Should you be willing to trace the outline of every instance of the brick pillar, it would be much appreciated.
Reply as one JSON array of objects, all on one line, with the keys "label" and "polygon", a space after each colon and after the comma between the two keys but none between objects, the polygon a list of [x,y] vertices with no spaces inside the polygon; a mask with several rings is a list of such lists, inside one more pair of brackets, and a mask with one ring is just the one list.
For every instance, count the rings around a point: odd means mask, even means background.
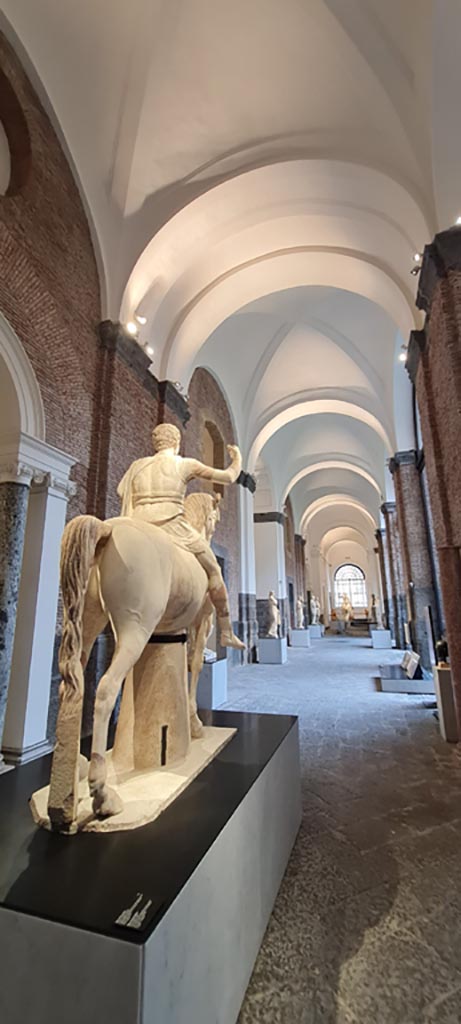
[{"label": "brick pillar", "polygon": [[187,400],[169,380],[160,381],[149,371],[150,359],[133,338],[128,337],[120,324],[107,320],[99,324],[100,356],[98,391],[96,395],[88,494],[88,511],[103,519],[119,514],[119,501],[115,490],[129,463],[152,452],[151,432],[158,423],[167,422],[175,424],[182,432],[190,417]]},{"label": "brick pillar", "polygon": [[427,314],[424,329],[411,334],[408,353],[407,368],[415,389],[420,416],[427,480],[433,517],[434,533],[441,573],[441,585],[454,693],[459,729],[461,736],[461,575],[460,562],[461,540],[461,461],[459,454],[461,431],[461,227],[454,227],[436,235],[432,243],[425,247],[416,305]]},{"label": "brick pillar", "polygon": [[158,423],[166,422],[175,424],[181,431],[186,425],[190,418],[190,413],[186,399],[172,382],[168,380],[158,382],[158,394],[159,398],[158,415]]},{"label": "brick pillar", "polygon": [[294,534],[295,547],[296,586],[297,597],[301,597],[304,603],[306,602],[305,562],[305,541],[301,534]]},{"label": "brick pillar", "polygon": [[385,532],[390,589],[389,598],[389,613],[392,632],[397,647],[405,648],[405,640],[404,623],[407,617],[402,564],[401,549],[397,518],[396,502],[386,502],[380,507],[385,523]]},{"label": "brick pillar", "polygon": [[246,644],[245,652],[232,651],[230,656],[234,664],[245,662],[253,663],[258,661],[258,646],[259,632],[258,625],[254,560],[254,553],[253,496],[256,490],[256,479],[250,474],[242,470],[236,482],[242,488],[241,495],[241,534],[240,538],[241,552],[245,566],[241,567],[240,586],[246,587],[239,592],[238,601],[238,622],[234,624],[235,632]]},{"label": "brick pillar", "polygon": [[410,625],[412,645],[421,658],[422,665],[430,670],[431,664],[430,646],[427,635],[424,614],[425,607],[429,605],[435,616],[437,611],[429,544],[420,475],[417,465],[417,452],[413,450],[396,453],[389,466],[394,479],[398,523],[401,545],[404,585],[411,613]]},{"label": "brick pillar", "polygon": [[389,598],[390,590],[390,583],[389,562],[386,541],[385,529],[378,529],[375,533],[377,544],[376,552],[378,556],[384,607],[383,612],[384,626],[394,632],[393,627],[393,615],[391,615],[392,609]]}]

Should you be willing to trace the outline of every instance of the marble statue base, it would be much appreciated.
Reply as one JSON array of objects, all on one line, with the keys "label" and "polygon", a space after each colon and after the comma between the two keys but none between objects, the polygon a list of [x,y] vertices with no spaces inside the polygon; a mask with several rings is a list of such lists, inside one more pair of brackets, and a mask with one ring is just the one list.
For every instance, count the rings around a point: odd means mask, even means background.
[{"label": "marble statue base", "polygon": [[258,643],[259,649],[259,662],[262,664],[285,664],[288,656],[287,651],[287,640],[285,637],[281,638],[271,638],[260,638]]},{"label": "marble statue base", "polygon": [[434,682],[432,678],[409,678],[406,672],[399,663],[389,665],[379,665],[380,674],[379,678],[380,688],[382,692],[393,693],[402,693],[426,695],[429,694],[434,694]]},{"label": "marble statue base", "polygon": [[49,1024],[210,1024],[235,1023],[299,826],[301,813],[297,718],[290,716],[244,714],[232,712],[204,712],[208,724],[237,730],[231,741],[160,817],[139,830],[101,836],[45,834],[34,826],[27,804],[28,793],[42,786],[51,772],[49,756],[0,776],[0,814],[3,826],[0,847],[0,1005],[4,1024],[24,1024],[32,1019]]},{"label": "marble statue base", "polygon": [[370,628],[370,634],[372,642],[372,647],[376,649],[392,648],[392,640],[391,631],[386,629]]},{"label": "marble statue base", "polygon": [[200,673],[197,691],[197,702],[199,709],[201,708],[213,710],[218,708],[227,701],[227,657],[213,662],[204,664]]},{"label": "marble statue base", "polygon": [[325,631],[324,626],[320,623],[318,623],[309,625],[309,630],[311,639],[319,639],[323,637]]},{"label": "marble statue base", "polygon": [[434,678],[435,692],[439,717],[439,726],[442,737],[446,742],[458,743],[458,730],[456,713],[454,701],[451,674],[451,670],[449,666],[442,666],[436,665],[434,668]]},{"label": "marble statue base", "polygon": [[[77,824],[77,831],[90,832],[114,832],[137,828],[155,820],[180,794],[232,738],[236,730],[206,727],[201,738],[191,741],[189,754],[175,766],[170,766],[152,771],[139,772],[118,770],[112,760],[110,751],[107,756],[108,783],[116,789],[124,804],[123,810],[118,814],[102,819],[94,817],[87,779],[79,783],[79,798]],[[49,785],[32,794],[30,807],[36,825],[51,829],[48,813]]]},{"label": "marble statue base", "polygon": [[305,648],[310,647],[311,643],[310,634],[310,629],[293,629],[291,632],[291,647],[301,647]]}]

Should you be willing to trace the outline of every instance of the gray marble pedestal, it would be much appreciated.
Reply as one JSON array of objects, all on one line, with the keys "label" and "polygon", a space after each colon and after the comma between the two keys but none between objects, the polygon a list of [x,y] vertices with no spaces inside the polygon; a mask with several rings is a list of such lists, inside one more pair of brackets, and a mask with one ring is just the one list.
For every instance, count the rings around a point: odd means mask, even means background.
[{"label": "gray marble pedestal", "polygon": [[434,675],[434,681],[435,691],[439,716],[439,726],[441,735],[446,742],[458,743],[458,728],[453,693],[451,674],[451,668],[447,665],[437,665],[433,667]]},{"label": "gray marble pedestal", "polygon": [[49,772],[47,758],[0,777],[0,810],[6,838],[0,846],[0,1020],[6,1024],[192,1024],[235,1024],[299,826],[301,815],[299,752],[297,720],[290,716],[240,714],[233,712],[206,713],[212,724],[236,728],[235,736],[218,756],[157,820],[137,831],[100,836],[49,837],[45,846],[35,830],[27,804],[27,795]]},{"label": "gray marble pedestal", "polygon": [[310,635],[311,639],[321,639],[324,634],[324,627],[319,623],[309,625]]},{"label": "gray marble pedestal", "polygon": [[301,647],[305,648],[310,647],[311,643],[310,636],[310,629],[293,629],[291,633],[291,647]]},{"label": "gray marble pedestal", "polygon": [[212,710],[218,708],[227,701],[227,657],[213,662],[205,663],[200,673],[197,691],[197,703],[199,708]]},{"label": "gray marble pedestal", "polygon": [[370,628],[370,634],[372,642],[372,647],[376,649],[392,648],[392,639],[390,630],[375,628],[377,629]]},{"label": "gray marble pedestal", "polygon": [[0,483],[0,644],[1,655],[0,662],[0,747],[3,731],[13,651],[20,580],[23,554],[29,492],[29,488],[26,484],[9,482]]},{"label": "gray marble pedestal", "polygon": [[287,640],[285,637],[281,638],[272,638],[268,637],[259,639],[259,660],[261,664],[284,664],[287,660]]}]

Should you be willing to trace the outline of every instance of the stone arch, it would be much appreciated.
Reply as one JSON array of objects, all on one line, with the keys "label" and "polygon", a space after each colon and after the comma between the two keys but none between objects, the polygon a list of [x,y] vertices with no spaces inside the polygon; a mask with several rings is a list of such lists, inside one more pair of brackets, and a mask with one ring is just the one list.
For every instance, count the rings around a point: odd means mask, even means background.
[{"label": "stone arch", "polygon": [[45,440],[45,413],[40,389],[34,370],[18,337],[4,315],[0,313],[0,437],[7,433],[25,433],[40,440]]}]

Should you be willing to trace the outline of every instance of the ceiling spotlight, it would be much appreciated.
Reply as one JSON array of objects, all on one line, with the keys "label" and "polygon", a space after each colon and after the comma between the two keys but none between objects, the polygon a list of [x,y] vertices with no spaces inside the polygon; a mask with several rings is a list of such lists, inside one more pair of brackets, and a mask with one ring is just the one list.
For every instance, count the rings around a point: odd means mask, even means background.
[{"label": "ceiling spotlight", "polygon": [[420,264],[413,267],[410,272],[412,275],[416,275],[420,272],[421,268],[421,266]]},{"label": "ceiling spotlight", "polygon": [[148,345],[146,347],[146,352],[149,356],[153,356],[154,354],[154,350],[152,346]]},{"label": "ceiling spotlight", "polygon": [[137,334],[138,329],[136,323],[133,321],[129,321],[126,325],[126,329],[129,334],[133,336]]},{"label": "ceiling spotlight", "polygon": [[135,318],[138,323],[143,326],[147,323],[147,318],[144,316],[136,314]]},{"label": "ceiling spotlight", "polygon": [[418,252],[416,252],[413,257],[414,261],[418,264],[421,260],[421,254]]},{"label": "ceiling spotlight", "polygon": [[407,358],[407,353],[405,352],[401,352],[398,357],[400,362],[405,363]]}]

